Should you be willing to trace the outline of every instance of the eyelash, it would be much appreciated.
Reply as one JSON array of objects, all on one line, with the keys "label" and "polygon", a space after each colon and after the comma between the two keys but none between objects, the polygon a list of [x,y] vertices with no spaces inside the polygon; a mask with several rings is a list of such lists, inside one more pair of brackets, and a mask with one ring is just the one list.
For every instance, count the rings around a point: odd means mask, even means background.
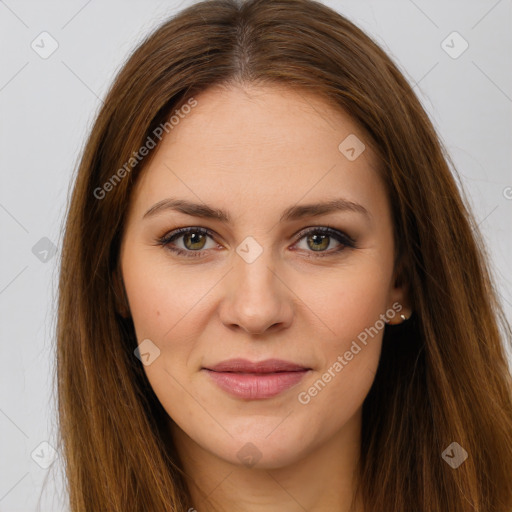
[{"label": "eyelash", "polygon": [[[215,234],[208,229],[200,227],[187,227],[185,228],[179,228],[168,233],[156,239],[156,245],[159,245],[180,256],[191,257],[200,257],[209,249],[196,251],[180,249],[169,244],[186,234],[193,233],[198,233],[209,236],[213,239]],[[294,245],[310,234],[318,234],[327,235],[342,244],[337,249],[326,252],[307,251],[314,253],[314,257],[326,257],[338,254],[347,248],[356,248],[355,241],[346,234],[329,226],[318,226],[320,227],[309,228],[300,232],[297,240]]]}]

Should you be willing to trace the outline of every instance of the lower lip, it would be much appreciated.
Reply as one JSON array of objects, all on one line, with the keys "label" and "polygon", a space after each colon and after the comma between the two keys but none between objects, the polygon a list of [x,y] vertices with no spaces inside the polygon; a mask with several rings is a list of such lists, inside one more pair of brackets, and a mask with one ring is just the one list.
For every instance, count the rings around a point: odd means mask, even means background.
[{"label": "lower lip", "polygon": [[246,373],[218,372],[210,370],[205,370],[217,385],[223,390],[229,394],[238,398],[252,400],[269,398],[275,396],[299,383],[309,370],[283,372],[262,374]]}]

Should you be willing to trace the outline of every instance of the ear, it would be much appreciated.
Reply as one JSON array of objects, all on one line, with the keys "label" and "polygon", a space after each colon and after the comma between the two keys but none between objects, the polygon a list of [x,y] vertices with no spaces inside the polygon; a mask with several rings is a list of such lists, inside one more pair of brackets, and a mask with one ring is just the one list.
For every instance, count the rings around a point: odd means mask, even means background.
[{"label": "ear", "polygon": [[392,325],[403,322],[402,314],[407,319],[412,315],[412,307],[410,297],[410,287],[409,280],[405,271],[405,267],[402,260],[400,259],[395,266],[395,270],[393,276],[393,284],[389,294],[388,307],[400,314],[393,319],[391,319],[387,322]]},{"label": "ear", "polygon": [[124,318],[130,318],[131,316],[129,305],[125,289],[124,284],[120,270],[119,266],[113,271],[112,275],[114,294],[116,311]]}]

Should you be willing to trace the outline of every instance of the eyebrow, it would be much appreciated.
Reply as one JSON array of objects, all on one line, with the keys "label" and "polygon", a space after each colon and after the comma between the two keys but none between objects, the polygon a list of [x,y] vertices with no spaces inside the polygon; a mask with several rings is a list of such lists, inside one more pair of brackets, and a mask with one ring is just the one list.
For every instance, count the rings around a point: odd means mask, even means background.
[{"label": "eyebrow", "polygon": [[[319,216],[338,211],[348,211],[362,214],[369,218],[372,217],[367,209],[360,204],[342,198],[338,198],[324,202],[301,205],[294,205],[285,210],[280,218],[280,222],[298,220],[305,217],[312,217]],[[167,198],[160,201],[154,205],[143,215],[143,219],[168,210],[174,210],[187,215],[203,218],[218,220],[229,224],[233,220],[227,211],[209,206],[205,204],[194,203],[184,199]]]}]

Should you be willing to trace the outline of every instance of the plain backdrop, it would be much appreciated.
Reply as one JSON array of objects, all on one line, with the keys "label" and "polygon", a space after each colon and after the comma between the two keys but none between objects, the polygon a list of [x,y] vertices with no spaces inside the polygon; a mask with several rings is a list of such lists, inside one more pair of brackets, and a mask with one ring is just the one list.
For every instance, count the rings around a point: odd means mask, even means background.
[{"label": "plain backdrop", "polygon": [[[62,466],[58,455],[49,468],[42,467],[54,460],[51,446],[55,444],[55,412],[53,388],[55,305],[61,232],[70,182],[89,129],[103,98],[121,64],[144,36],[169,16],[194,1],[76,0],[44,1],[0,0],[0,223],[1,235],[0,298],[1,315],[0,430],[0,512],[67,511],[62,488]],[[491,259],[492,267],[509,320],[512,312],[512,243],[511,230],[512,210],[511,137],[512,133],[511,0],[414,0],[325,1],[368,33],[390,54],[412,85],[431,118],[456,165],[482,231]],[[45,479],[46,487],[37,506]],[[59,45],[50,56],[44,54]]]}]

